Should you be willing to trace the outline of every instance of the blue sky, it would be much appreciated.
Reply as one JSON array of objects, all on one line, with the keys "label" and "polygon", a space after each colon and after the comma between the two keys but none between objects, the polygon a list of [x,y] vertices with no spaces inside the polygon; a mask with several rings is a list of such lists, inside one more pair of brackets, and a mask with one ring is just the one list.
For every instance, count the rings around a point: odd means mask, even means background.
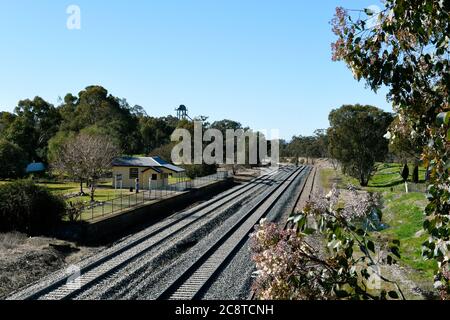
[{"label": "blue sky", "polygon": [[[174,113],[174,109],[182,103],[189,108],[191,116],[207,115],[212,121],[227,118],[236,120],[255,129],[279,129],[282,138],[289,138],[295,134],[310,134],[317,128],[327,128],[329,110],[348,103],[372,104],[387,110],[391,110],[383,91],[376,95],[355,80],[344,64],[331,62],[330,44],[334,39],[329,23],[336,7],[361,8],[379,4],[379,0],[324,0],[316,1],[294,0],[116,0],[75,0],[71,1],[49,0],[0,0],[0,110],[12,111],[18,100],[38,95],[55,104],[58,97],[70,92],[75,94],[88,85],[99,84],[108,89],[115,96],[127,98],[130,104],[140,104],[151,115],[160,116]],[[66,9],[73,3],[81,8],[81,30],[68,30]]]}]

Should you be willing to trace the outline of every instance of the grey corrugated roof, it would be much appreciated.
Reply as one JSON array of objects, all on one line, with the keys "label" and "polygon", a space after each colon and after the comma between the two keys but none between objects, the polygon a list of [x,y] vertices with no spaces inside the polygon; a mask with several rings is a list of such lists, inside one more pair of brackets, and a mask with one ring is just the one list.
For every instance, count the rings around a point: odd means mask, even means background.
[{"label": "grey corrugated roof", "polygon": [[113,160],[112,165],[115,166],[124,166],[143,167],[160,166],[160,164],[151,157],[121,157]]},{"label": "grey corrugated roof", "polygon": [[175,172],[184,172],[184,169],[176,166],[165,161],[159,157],[121,157],[113,160],[112,165],[115,166],[138,167],[151,167],[156,169],[159,167],[163,167]]},{"label": "grey corrugated roof", "polygon": [[178,173],[179,172],[183,172],[186,170],[182,168],[171,164],[168,164],[168,163],[161,166],[164,167],[168,169]]}]

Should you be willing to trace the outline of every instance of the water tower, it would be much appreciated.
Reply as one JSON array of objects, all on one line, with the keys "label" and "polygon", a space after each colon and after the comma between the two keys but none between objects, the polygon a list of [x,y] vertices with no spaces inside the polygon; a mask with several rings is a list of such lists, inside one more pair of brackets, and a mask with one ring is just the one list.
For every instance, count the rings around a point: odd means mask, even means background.
[{"label": "water tower", "polygon": [[188,114],[188,110],[185,105],[180,105],[180,107],[174,110],[177,111],[177,117],[179,120],[183,120],[190,119],[189,115]]}]

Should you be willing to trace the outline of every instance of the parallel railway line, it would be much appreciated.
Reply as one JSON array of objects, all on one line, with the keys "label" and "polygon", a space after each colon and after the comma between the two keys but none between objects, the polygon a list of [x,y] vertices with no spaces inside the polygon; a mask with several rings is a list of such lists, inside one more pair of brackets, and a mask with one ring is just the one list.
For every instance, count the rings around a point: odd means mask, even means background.
[{"label": "parallel railway line", "polygon": [[265,216],[276,202],[295,180],[305,168],[296,170],[286,178],[283,183],[276,187],[274,191],[262,198],[256,206],[252,208],[243,216],[220,238],[183,273],[176,278],[173,282],[159,297],[159,299],[183,300],[192,299],[198,299],[207,285],[211,282],[214,277],[223,267],[235,251],[239,249],[241,244],[247,240],[247,237],[259,220]]},{"label": "parallel railway line", "polygon": [[[197,252],[199,257],[193,264],[187,264],[184,272],[174,278],[170,285],[162,288],[158,298],[164,299],[197,298],[202,291],[246,238],[256,223],[266,214],[300,174],[307,171],[305,167],[294,170],[284,167],[277,170],[268,172],[244,185],[236,187],[194,208],[173,215],[133,236],[128,237],[116,245],[87,260],[80,263],[80,276],[75,279],[62,271],[11,296],[7,299],[44,300],[57,300],[78,298],[103,281],[107,283],[129,266],[135,268],[140,264],[144,266],[157,256],[152,252],[177,241],[176,236],[203,226],[208,222],[218,218],[227,210],[249,199],[253,199],[253,203],[237,221],[233,220],[233,225],[224,231],[224,235],[214,241],[206,252]],[[135,282],[136,278],[129,281]]]}]

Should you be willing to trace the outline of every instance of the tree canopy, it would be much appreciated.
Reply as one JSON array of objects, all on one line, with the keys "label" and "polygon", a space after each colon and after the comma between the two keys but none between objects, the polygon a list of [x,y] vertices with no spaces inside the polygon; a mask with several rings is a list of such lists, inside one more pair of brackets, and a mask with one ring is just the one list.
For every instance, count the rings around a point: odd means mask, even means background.
[{"label": "tree canopy", "polygon": [[387,130],[393,119],[391,114],[372,106],[352,105],[345,105],[340,108],[332,111],[329,116],[330,126],[328,131],[329,147],[329,151],[332,157],[340,161],[345,172],[358,179],[362,186],[367,186],[375,165],[375,161],[383,161],[388,151],[388,141],[383,138]]},{"label": "tree canopy", "polygon": [[[374,17],[374,13],[367,9],[358,11],[359,17],[354,12],[338,7],[332,23],[337,39],[332,45],[334,60],[344,61],[351,70],[357,80],[364,80],[368,87],[376,91],[382,86],[388,87],[388,98],[392,103],[396,112],[401,115],[409,127],[428,144],[422,149],[422,160],[430,169],[429,204],[426,209],[427,218],[423,228],[430,234],[430,238],[424,244],[424,257],[428,259],[436,259],[440,268],[436,275],[436,286],[441,292],[443,298],[450,298],[450,275],[448,249],[450,242],[450,221],[447,216],[450,211],[449,177],[450,161],[450,65],[449,61],[450,51],[449,41],[450,27],[450,2],[430,0],[386,0],[382,11]],[[376,23],[372,26],[367,24],[367,19],[375,19]]]},{"label": "tree canopy", "polygon": [[17,145],[6,140],[0,139],[0,179],[11,179],[23,177],[25,173],[25,169],[27,164],[27,160],[23,150]]}]

